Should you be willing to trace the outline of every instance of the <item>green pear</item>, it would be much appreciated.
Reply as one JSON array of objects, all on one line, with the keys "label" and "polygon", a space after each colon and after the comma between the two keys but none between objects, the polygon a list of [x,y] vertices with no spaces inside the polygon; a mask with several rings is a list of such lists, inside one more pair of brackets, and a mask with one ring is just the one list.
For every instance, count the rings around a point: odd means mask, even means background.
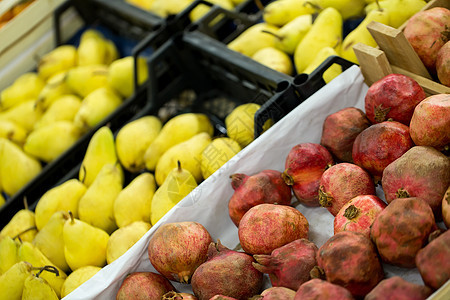
[{"label": "green pear", "polygon": [[27,101],[36,99],[43,88],[44,88],[45,84],[44,80],[38,76],[38,74],[34,72],[27,72],[18,77],[12,84],[3,90],[0,94],[0,110],[6,110]]},{"label": "green pear", "polygon": [[21,300],[24,286],[25,279],[31,275],[31,270],[32,266],[29,262],[21,261],[14,264],[10,269],[0,276],[0,300]]},{"label": "green pear", "polygon": [[242,33],[229,43],[227,45],[228,48],[235,51],[247,56],[251,57],[255,52],[262,48],[273,46],[275,46],[276,37],[273,35],[278,33],[277,32],[279,28],[275,26],[271,25],[267,23],[258,23],[251,26],[242,32]]},{"label": "green pear", "polygon": [[40,160],[48,163],[54,160],[71,147],[81,137],[82,133],[79,128],[69,121],[56,121],[33,131],[29,134],[23,147],[24,151]]},{"label": "green pear", "polygon": [[77,62],[77,48],[72,45],[62,45],[55,48],[40,58],[39,62],[37,67],[39,76],[44,80],[46,80],[55,74],[69,69],[76,66]]},{"label": "green pear", "polygon": [[366,5],[366,0],[315,0],[317,5],[324,9],[328,7],[332,7],[336,9],[341,13],[343,20],[359,18],[364,16],[364,9]]},{"label": "green pear", "polygon": [[125,169],[133,173],[139,172],[145,169],[145,165],[144,156],[146,151],[149,146],[156,138],[160,132],[162,127],[162,122],[157,116],[145,116],[132,121],[124,125],[117,133],[115,141],[117,155],[121,163]]},{"label": "green pear", "polygon": [[25,198],[24,200],[24,208],[15,213],[11,219],[3,228],[0,232],[1,235],[7,236],[14,239],[19,238],[24,241],[32,242],[37,232],[35,222],[35,213],[29,209]]},{"label": "green pear", "polygon": [[[118,92],[122,97],[127,98],[133,95],[134,91],[134,56],[128,56],[123,58],[118,59],[111,63],[109,67],[108,77],[107,77],[109,86]],[[147,61],[142,57],[138,57],[138,84],[140,85],[146,81],[148,77],[148,70]]]},{"label": "green pear", "polygon": [[103,230],[80,220],[74,218],[69,211],[70,218],[66,222],[63,229],[64,245],[64,252],[66,260],[71,270],[74,271],[85,266],[92,266],[103,267],[106,263],[106,249],[109,237],[108,233]]},{"label": "green pear", "polygon": [[113,133],[109,127],[103,126],[94,133],[90,140],[79,171],[79,180],[84,183],[87,187],[90,186],[103,166],[108,163],[115,164],[118,160]]},{"label": "green pear", "polygon": [[93,276],[99,271],[103,268],[100,267],[92,266],[84,266],[86,267],[81,267],[69,274],[64,283],[62,287],[61,293],[61,297],[65,297],[73,291],[82,284],[88,280]]},{"label": "green pear", "polygon": [[90,130],[93,128],[108,116],[119,107],[122,103],[122,99],[115,91],[110,88],[106,87],[102,87],[95,90],[86,96],[83,100],[81,105],[74,118],[74,124],[80,128],[86,130]]},{"label": "green pear", "polygon": [[122,191],[124,178],[120,164],[105,164],[102,168],[93,182],[87,189],[85,193],[79,201],[78,210],[79,219],[89,224],[105,231],[109,234],[113,232],[117,227],[114,216],[114,202],[119,193]]},{"label": "green pear", "polygon": [[274,47],[266,47],[259,50],[253,54],[252,59],[268,67],[277,71],[288,75],[292,75],[293,71],[293,64],[289,56],[284,52]]},{"label": "green pear", "polygon": [[11,237],[4,235],[0,235],[0,275],[6,272],[11,267],[16,263],[19,261],[18,258],[18,245]]},{"label": "green pear", "polygon": [[302,73],[306,67],[307,67],[322,48],[327,46],[335,48],[338,54],[343,36],[342,32],[343,20],[341,14],[334,7],[329,7],[321,11],[317,17],[311,28],[298,45],[294,53],[294,62],[297,72],[298,73]]},{"label": "green pear", "polygon": [[149,146],[144,155],[144,159],[147,170],[154,171],[157,163],[163,153],[171,147],[188,139],[201,132],[206,132],[211,136],[213,135],[214,129],[210,120],[205,114],[195,113],[185,113],[176,116],[168,120],[163,126],[159,134]]},{"label": "green pear", "polygon": [[171,171],[164,182],[156,191],[153,197],[151,207],[151,213],[150,217],[152,226],[154,225],[181,200],[197,187],[197,183],[195,179],[189,171],[181,167],[180,161],[177,166]]},{"label": "green pear", "polygon": [[79,199],[83,196],[86,191],[86,186],[77,179],[73,178],[66,181],[46,191],[41,197],[37,203],[35,209],[35,220],[36,226],[40,231],[45,226],[53,214],[58,211],[71,211],[74,217],[78,218],[78,205]]},{"label": "green pear", "polygon": [[36,100],[28,100],[19,104],[7,110],[0,113],[0,120],[7,120],[13,122],[17,124],[29,132],[34,129],[34,124],[43,116],[43,111],[40,107],[36,106]]},{"label": "green pear", "polygon": [[[330,47],[322,47],[317,54],[308,66],[304,69],[303,73],[308,74],[312,73],[317,67],[326,60],[329,56],[338,55],[334,48]],[[330,83],[329,82],[340,74],[342,73],[342,67],[338,64],[332,64],[323,74],[323,78],[325,82],[326,83]]]},{"label": "green pear", "polygon": [[34,125],[34,130],[44,126],[57,121],[66,121],[73,122],[76,114],[81,106],[82,99],[75,95],[63,95],[56,98],[45,111],[42,116]]},{"label": "green pear", "polygon": [[47,80],[46,84],[39,94],[36,101],[36,105],[43,110],[47,110],[49,106],[61,96],[66,95],[73,94],[73,91],[67,86],[66,81],[66,76],[68,71],[63,71],[53,75]]},{"label": "green pear", "polygon": [[22,146],[25,142],[28,132],[21,126],[12,121],[6,120],[0,120],[0,137],[3,138],[7,139],[11,141],[20,146]]},{"label": "green pear", "polygon": [[119,193],[114,202],[114,206],[113,210],[116,223],[119,228],[126,226],[136,221],[150,222],[150,216],[151,202],[156,189],[156,183],[153,174],[145,172],[136,177]]},{"label": "green pear", "polygon": [[[59,300],[60,298],[54,290],[47,281],[43,278],[34,275],[30,275],[25,279],[24,284],[22,296],[22,300]],[[47,271],[42,271],[45,272]]]},{"label": "green pear", "polygon": [[108,73],[109,69],[107,65],[101,64],[97,64],[95,65],[77,66],[73,68],[69,69],[65,75],[64,80],[65,84],[70,91],[75,94],[83,98],[84,98],[92,92],[97,89],[101,87],[106,87],[108,83]]},{"label": "green pear", "polygon": [[205,179],[212,175],[216,171],[242,149],[238,142],[228,137],[220,137],[212,140],[212,141],[203,151],[201,155],[201,167],[202,177]]},{"label": "green pear", "polygon": [[424,0],[383,0],[381,1],[375,2],[368,4],[365,8],[366,16],[372,10],[382,10],[387,12],[389,16],[389,26],[396,28],[398,28],[411,17],[416,13],[420,11],[428,2]]},{"label": "green pear", "polygon": [[151,224],[143,221],[136,221],[118,229],[112,233],[108,241],[106,253],[107,263],[110,264],[122,255],[129,249],[151,228]]},{"label": "green pear", "polygon": [[70,270],[68,265],[65,259],[64,252],[63,229],[65,222],[69,217],[68,213],[65,211],[56,211],[51,217],[42,229],[38,231],[33,241],[33,244],[52,262],[59,268],[65,272],[69,272]]},{"label": "green pear", "polygon": [[275,36],[275,47],[280,50],[290,55],[294,53],[296,47],[310,29],[312,26],[312,14],[306,14],[297,17],[291,21],[287,23],[278,30]]},{"label": "green pear", "polygon": [[274,1],[270,3],[264,8],[263,13],[263,20],[267,23],[277,26],[281,27],[294,19],[299,16],[303,15],[316,13],[318,10],[315,0],[283,0],[281,1]]}]

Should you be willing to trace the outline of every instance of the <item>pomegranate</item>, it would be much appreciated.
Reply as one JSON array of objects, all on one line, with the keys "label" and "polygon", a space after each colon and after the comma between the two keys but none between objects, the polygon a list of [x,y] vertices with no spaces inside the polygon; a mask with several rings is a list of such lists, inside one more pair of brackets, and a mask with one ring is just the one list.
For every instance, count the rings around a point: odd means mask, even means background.
[{"label": "pomegranate", "polygon": [[234,190],[234,192],[228,204],[229,214],[234,224],[238,226],[242,217],[248,209],[258,204],[267,203],[275,203],[285,205],[290,205],[292,196],[291,189],[283,180],[281,172],[274,170],[264,170],[251,176],[239,173],[231,175],[231,185]]},{"label": "pomegranate", "polygon": [[355,140],[352,151],[352,156],[355,163],[370,173],[374,178],[375,182],[379,182],[381,178],[384,168],[392,162],[401,156],[414,145],[410,137],[408,126],[395,121],[386,121],[384,122],[372,125],[360,133]]},{"label": "pomegranate", "polygon": [[418,252],[415,258],[416,265],[425,284],[434,289],[438,289],[446,283],[450,278],[450,231],[449,229],[435,238],[430,243],[420,250]]},{"label": "pomegranate", "polygon": [[219,241],[216,243],[211,243],[208,249],[208,260],[197,268],[193,274],[191,284],[193,292],[199,300],[207,300],[216,295],[221,295],[231,297],[238,299],[246,299],[261,292],[263,281],[263,274],[257,270],[252,265],[253,257],[245,253],[231,250],[224,246]]},{"label": "pomegranate", "polygon": [[450,41],[447,41],[441,48],[437,53],[436,66],[437,77],[442,84],[450,87]]},{"label": "pomegranate", "polygon": [[371,85],[368,90],[365,97],[365,110],[367,118],[373,123],[379,123],[390,120],[399,122],[408,126],[416,106],[421,101],[426,98],[425,90],[413,79],[405,75],[393,73],[385,76]]},{"label": "pomegranate", "polygon": [[412,139],[416,145],[427,146],[433,147],[440,151],[450,146],[450,94],[436,94],[428,97],[416,106],[410,125],[410,134]]},{"label": "pomegranate", "polygon": [[222,295],[216,295],[212,297],[208,300],[239,300],[235,298]]},{"label": "pomegranate", "polygon": [[431,295],[432,291],[429,287],[422,285],[412,283],[407,281],[399,276],[394,276],[389,278],[382,280],[371,292],[367,294],[364,300],[424,300]]},{"label": "pomegranate", "polygon": [[386,167],[383,173],[382,186],[388,204],[397,198],[418,197],[422,199],[428,203],[434,212],[436,220],[441,220],[441,203],[446,190],[450,184],[450,159],[443,154],[432,147],[424,146],[414,146],[399,158]]},{"label": "pomegranate", "polygon": [[238,234],[240,243],[242,248],[246,253],[253,254],[269,254],[276,249],[300,238],[308,238],[309,225],[307,220],[301,212],[294,208],[289,206],[272,204],[261,204],[253,207],[245,213],[238,228]]},{"label": "pomegranate", "polygon": [[288,154],[285,163],[285,171],[283,172],[283,176],[286,183],[291,186],[295,197],[297,198],[299,202],[307,206],[319,206],[318,195],[319,182],[322,175],[326,168],[334,164],[334,161],[329,151],[322,145],[314,143],[302,143],[293,147]]},{"label": "pomegranate", "polygon": [[361,195],[353,198],[342,207],[334,218],[334,234],[345,230],[358,232],[363,234],[370,239],[370,227],[375,219],[382,210],[386,207],[386,203],[381,200],[380,198],[375,195]]},{"label": "pomegranate", "polygon": [[201,264],[206,261],[209,244],[212,242],[212,238],[204,226],[199,223],[187,221],[189,222],[178,222],[163,224],[156,230],[148,245],[148,255],[151,263],[157,271],[170,280],[174,280],[184,283],[188,283],[196,268]]},{"label": "pomegranate", "polygon": [[339,285],[320,279],[316,278],[308,281],[300,286],[296,293],[294,300],[314,300],[318,299],[323,300],[353,300],[354,298],[350,292],[345,288]]},{"label": "pomegranate", "polygon": [[373,179],[370,174],[356,164],[346,163],[339,163],[325,170],[320,180],[319,187],[319,201],[320,205],[328,209],[329,212],[335,216],[343,205],[353,198],[359,195],[371,195],[375,194],[375,185]]},{"label": "pomegranate", "polygon": [[381,212],[378,215],[371,227],[370,235],[372,240],[375,244],[382,260],[387,263],[398,266],[410,268],[415,267],[415,263],[414,259],[417,253],[426,243],[429,235],[436,227],[434,216],[430,206],[425,201],[420,198],[399,198],[394,200]]},{"label": "pomegranate", "polygon": [[449,186],[446,191],[442,201],[442,215],[443,221],[447,228],[449,229],[450,227],[450,186]]},{"label": "pomegranate", "polygon": [[135,272],[128,275],[121,284],[116,296],[116,300],[134,299],[138,300],[139,299],[143,300],[146,299],[159,299],[165,294],[170,291],[174,291],[175,289],[171,283],[166,278],[159,274],[151,272]]},{"label": "pomegranate", "polygon": [[194,295],[186,293],[178,293],[174,291],[170,291],[162,296],[161,300],[197,300],[197,296],[196,298]]},{"label": "pomegranate", "polygon": [[302,238],[291,242],[272,251],[271,255],[261,254],[253,256],[256,261],[252,265],[261,272],[269,274],[270,281],[273,287],[285,287],[296,291],[300,285],[310,279],[310,273],[313,267],[317,265],[316,259],[317,247],[313,242]]},{"label": "pomegranate", "polygon": [[352,155],[352,149],[353,143],[357,135],[363,130],[370,126],[370,122],[363,111],[361,109],[354,107],[347,107],[327,116],[323,124],[322,134],[320,144],[329,150],[335,157],[337,159],[344,162],[353,162]]},{"label": "pomegranate", "polygon": [[287,300],[293,300],[295,296],[296,292],[296,291],[290,289],[285,287],[272,287],[265,289],[261,294],[261,298],[252,297],[252,300],[260,299],[263,300],[282,300],[280,299]]},{"label": "pomegranate", "polygon": [[440,49],[449,39],[450,10],[443,7],[435,7],[430,9],[418,12],[409,19],[406,24],[403,33],[421,60],[431,73],[435,74],[437,53]]}]

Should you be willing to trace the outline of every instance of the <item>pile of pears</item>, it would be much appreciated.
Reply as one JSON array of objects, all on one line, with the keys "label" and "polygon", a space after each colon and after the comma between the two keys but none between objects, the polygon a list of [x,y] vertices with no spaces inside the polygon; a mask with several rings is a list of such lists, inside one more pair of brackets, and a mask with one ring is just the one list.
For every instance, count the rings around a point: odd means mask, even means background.
[{"label": "pile of pears", "polygon": [[[68,45],[60,45],[40,58],[36,70],[25,73],[19,77],[9,86],[0,92],[0,178],[0,191],[11,197],[28,182],[41,172],[43,165],[54,160],[70,147],[84,134],[90,130],[121,105],[123,101],[132,95],[134,87],[133,79],[134,59],[130,56],[120,58],[116,45],[99,31],[94,29],[87,29],[82,34],[78,46]],[[138,81],[141,85],[148,76],[145,58],[139,57],[139,68]]]},{"label": "pile of pears", "polygon": [[[206,114],[191,112],[172,116],[164,124],[158,116],[148,115],[134,119],[125,124],[114,134],[108,126],[101,126],[93,135],[88,144],[83,160],[76,171],[77,176],[60,183],[44,193],[37,202],[34,211],[27,208],[26,200],[24,209],[18,211],[0,232],[0,287],[16,282],[15,287],[4,294],[0,293],[0,299],[20,299],[26,295],[34,295],[35,299],[43,293],[52,299],[62,298],[96,274],[102,267],[115,261],[138,241],[180,201],[192,192],[200,183],[208,178],[254,139],[254,115],[261,105],[254,103],[246,103],[235,106],[225,120],[228,135],[214,136],[214,125]],[[34,292],[27,288],[28,277],[38,282]],[[267,129],[273,124],[268,120],[263,129]],[[53,267],[53,272],[46,270]]]},{"label": "pile of pears", "polygon": [[[354,63],[359,64],[353,49],[353,45],[360,43],[373,47],[378,46],[367,29],[367,25],[373,21],[398,28],[413,15],[425,6],[426,0],[277,0],[269,3],[262,11],[262,22],[249,27],[227,45],[231,49],[249,57],[258,62],[280,72],[291,76],[302,73],[309,74],[331,55],[339,56]],[[323,75],[324,82],[328,83],[342,72],[342,68],[335,63]],[[345,36],[343,36],[343,25],[345,21],[362,19],[358,26]]]}]

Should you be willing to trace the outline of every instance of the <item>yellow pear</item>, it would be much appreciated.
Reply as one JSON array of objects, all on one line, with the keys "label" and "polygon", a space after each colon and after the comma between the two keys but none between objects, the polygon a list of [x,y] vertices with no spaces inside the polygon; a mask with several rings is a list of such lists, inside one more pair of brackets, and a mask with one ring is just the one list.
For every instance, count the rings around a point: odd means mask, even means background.
[{"label": "yellow pear", "polygon": [[139,172],[145,169],[145,165],[144,156],[146,151],[149,146],[156,138],[160,132],[162,127],[162,122],[157,116],[144,116],[125,124],[117,133],[115,141],[117,155],[121,163],[125,169],[133,173]]},{"label": "yellow pear", "polygon": [[268,67],[277,71],[288,75],[292,75],[293,71],[293,64],[289,56],[284,52],[274,47],[266,47],[259,50],[253,54],[252,59]]},{"label": "yellow pear", "polygon": [[173,169],[177,167],[177,163],[181,163],[184,169],[190,172],[195,179],[197,183],[200,183],[203,179],[201,171],[201,155],[204,149],[208,146],[211,141],[211,136],[205,132],[201,132],[183,142],[173,146],[166,151],[159,159],[155,169],[155,176],[156,182],[160,187],[166,179],[168,175]]},{"label": "yellow pear", "polygon": [[0,300],[21,300],[22,296],[25,279],[31,275],[31,270],[32,266],[29,262],[22,261],[15,264],[6,272],[0,276]]},{"label": "yellow pear", "polygon": [[36,235],[33,241],[33,244],[53,263],[59,268],[65,272],[69,272],[70,270],[65,259],[64,252],[63,227],[66,221],[69,217],[68,212],[64,211],[57,211],[52,215],[48,221]]},{"label": "yellow pear", "polygon": [[44,111],[40,107],[36,106],[36,100],[28,100],[0,113],[0,120],[6,120],[11,121],[17,124],[29,132],[34,129],[34,125],[41,117]]},{"label": "yellow pear", "polygon": [[20,76],[9,86],[3,90],[0,94],[0,110],[5,110],[13,107],[18,105],[23,102],[36,99],[43,88],[44,88],[45,84],[44,80],[38,76],[38,74],[34,72],[29,72]]},{"label": "yellow pear", "polygon": [[66,75],[68,71],[63,71],[53,75],[47,80],[46,84],[39,94],[37,98],[36,105],[45,111],[51,104],[59,98],[64,95],[68,95],[73,94],[73,91],[67,86],[66,81]]},{"label": "yellow pear", "polygon": [[[192,22],[195,22],[202,18],[204,15],[208,13],[211,8],[212,7],[203,4],[199,4],[191,11],[190,15],[189,15]],[[230,0],[207,0],[207,3],[208,2],[221,7],[227,10],[233,11],[232,10],[234,9],[234,5],[232,1]],[[221,19],[220,14],[219,16],[212,20],[209,25],[213,26],[215,24]]]},{"label": "yellow pear", "polygon": [[368,30],[367,26],[370,22],[375,21],[387,25],[389,21],[389,16],[387,12],[383,10],[371,10],[359,25],[346,36],[343,41],[340,53],[341,57],[357,64],[359,63],[353,49],[353,46],[358,43],[361,43],[373,47],[377,47],[377,44]]},{"label": "yellow pear", "polygon": [[[35,246],[32,243],[23,241],[20,245],[18,251],[19,260],[29,262],[35,268],[41,268],[47,266],[52,266],[58,271],[57,274],[52,272],[41,272],[40,277],[46,280],[60,298],[60,293],[62,285],[64,281],[67,276],[65,272],[59,268],[54,264]],[[40,271],[31,271],[36,274]]]},{"label": "yellow pear", "polygon": [[[22,296],[22,300],[59,300],[58,296],[54,290],[45,279],[34,275],[31,275],[26,278],[24,282],[24,286]],[[46,272],[45,270],[42,272]]]},{"label": "yellow pear", "polygon": [[205,114],[193,113],[185,113],[176,116],[168,120],[163,126],[159,134],[149,146],[146,151],[144,157],[146,168],[150,171],[154,171],[157,163],[163,153],[171,147],[188,139],[201,132],[206,132],[211,136],[213,135],[214,129],[210,120]]},{"label": "yellow pear", "polygon": [[80,128],[85,130],[89,130],[93,128],[119,107],[122,103],[122,98],[115,92],[110,88],[106,87],[102,87],[95,90],[88,95],[84,98],[81,105],[74,118],[74,124]]},{"label": "yellow pear", "polygon": [[109,163],[114,165],[118,160],[113,133],[109,127],[103,126],[94,133],[90,140],[79,171],[79,180],[84,183],[87,187],[90,186],[104,165]]},{"label": "yellow pear", "polygon": [[109,234],[113,232],[117,227],[114,216],[114,202],[123,187],[123,174],[120,164],[105,164],[100,171],[95,179],[86,191],[79,201],[78,210],[79,219],[89,224],[105,231]]},{"label": "yellow pear", "polygon": [[61,293],[61,297],[65,297],[73,291],[82,284],[88,280],[93,276],[99,271],[103,268],[100,267],[92,266],[84,266],[86,267],[81,267],[77,269],[68,275],[62,287]]},{"label": "yellow pear", "polygon": [[97,65],[77,66],[68,70],[65,76],[65,84],[70,91],[75,94],[83,98],[84,98],[92,92],[97,89],[101,87],[106,87],[108,84],[108,75],[109,69],[107,65],[101,64],[95,64]]},{"label": "yellow pear", "polygon": [[77,50],[75,46],[71,45],[62,45],[55,48],[40,58],[39,62],[37,67],[39,76],[45,81],[52,76],[60,72],[65,71],[77,65]]},{"label": "yellow pear", "polygon": [[[330,47],[325,47],[321,49],[320,49],[316,56],[311,62],[304,70],[303,73],[309,74],[313,72],[316,68],[320,66],[320,64],[326,60],[329,56],[338,55],[334,48]],[[323,78],[325,82],[326,83],[330,83],[329,82],[340,74],[342,73],[342,67],[338,64],[332,64],[323,74]]]},{"label": "yellow pear", "polygon": [[19,238],[24,241],[32,242],[37,232],[35,222],[35,213],[29,209],[26,200],[24,199],[25,208],[18,211],[14,215],[11,219],[3,228],[0,232],[1,235],[7,236],[14,239]]},{"label": "yellow pear", "polygon": [[109,39],[105,39],[106,49],[105,63],[106,65],[110,65],[111,63],[119,58],[119,52],[116,46],[113,41]]},{"label": "yellow pear", "polygon": [[263,20],[268,23],[280,27],[291,21],[297,17],[301,15],[317,13],[318,9],[315,0],[310,1],[308,0],[280,0],[278,1],[274,1],[270,3],[264,8],[263,13]]},{"label": "yellow pear", "polygon": [[40,230],[45,226],[53,214],[58,211],[71,211],[74,217],[78,218],[78,205],[79,199],[83,196],[86,191],[86,186],[77,179],[73,178],[66,181],[46,191],[41,197],[37,203],[35,209],[35,219],[36,227]]},{"label": "yellow pear", "polygon": [[151,212],[151,224],[154,225],[171,209],[180,201],[185,197],[193,190],[197,187],[197,183],[195,179],[189,171],[184,169],[178,161],[178,166],[171,171],[164,182],[156,191],[152,199]]},{"label": "yellow pear", "polygon": [[145,10],[150,10],[151,7],[154,0],[125,0],[126,2],[136,6]]},{"label": "yellow pear", "polygon": [[[133,56],[129,56],[115,60],[110,64],[109,69],[107,80],[110,87],[117,91],[121,96],[125,98],[129,98],[134,92],[134,60]],[[140,85],[146,81],[148,77],[148,68],[146,59],[142,57],[138,57],[138,85]]]},{"label": "yellow pear", "polygon": [[380,8],[388,13],[389,17],[389,26],[396,28],[398,28],[412,16],[423,8],[428,2],[424,0],[383,0],[381,1],[375,2],[368,4],[365,8],[366,15],[372,10],[379,10]]},{"label": "yellow pear", "polygon": [[57,158],[74,144],[80,137],[82,133],[79,128],[69,121],[57,121],[36,129],[29,134],[23,147],[24,151],[29,154],[45,162],[49,163]]},{"label": "yellow pear", "polygon": [[151,227],[149,223],[142,221],[136,221],[132,223],[118,229],[112,233],[108,241],[106,253],[107,263],[110,264],[122,255],[136,243]]},{"label": "yellow pear", "polygon": [[4,273],[9,270],[12,266],[18,262],[18,244],[9,236],[1,234],[0,237],[0,275]]},{"label": "yellow pear", "polygon": [[153,174],[145,172],[136,177],[119,193],[114,202],[114,206],[113,210],[116,223],[119,228],[126,226],[136,221],[143,221],[149,223],[150,221],[150,216],[151,202],[156,189],[156,183]]},{"label": "yellow pear", "polygon": [[35,124],[33,129],[37,129],[44,126],[57,121],[68,121],[73,122],[76,114],[81,106],[81,99],[75,95],[63,95],[54,100],[54,101],[46,110],[42,116]]},{"label": "yellow pear", "polygon": [[[3,195],[3,194],[0,193],[0,207],[5,204],[6,201]],[[0,185],[1,187],[1,183]]]},{"label": "yellow pear", "polygon": [[17,124],[11,121],[7,120],[0,120],[0,137],[3,138],[7,139],[11,141],[20,146],[22,146],[25,142],[28,133],[27,132],[24,128]]},{"label": "yellow pear", "polygon": [[345,20],[354,18],[358,18],[364,16],[364,9],[366,5],[365,0],[315,0],[318,5],[323,9],[328,7],[332,7],[338,10],[341,14],[343,19]]},{"label": "yellow pear", "polygon": [[77,65],[82,66],[100,64],[104,64],[109,65],[117,56],[117,49],[111,48],[111,44],[108,44],[108,40],[104,37],[102,33],[94,29],[87,29],[81,36],[79,45],[77,51],[78,51],[77,60]]},{"label": "yellow pear", "polygon": [[312,14],[306,14],[297,17],[284,25],[278,30],[275,36],[275,47],[280,50],[290,55],[294,53],[296,47],[310,29],[312,26]]},{"label": "yellow pear", "polygon": [[273,46],[275,46],[276,37],[273,35],[276,34],[279,28],[275,26],[262,22],[264,23],[258,23],[251,26],[244,31],[237,37],[229,43],[227,45],[228,48],[235,51],[243,54],[250,57],[257,51],[262,48]]},{"label": "yellow pear", "polygon": [[205,179],[212,175],[216,171],[242,149],[238,142],[228,137],[221,137],[219,138],[213,139],[211,143],[203,150],[201,157],[201,167],[202,177]]},{"label": "yellow pear", "polygon": [[151,12],[156,14],[161,17],[165,18],[170,15],[175,15],[179,13],[184,10],[187,6],[193,2],[193,0],[153,0],[153,1],[149,9]]},{"label": "yellow pear", "polygon": [[74,218],[69,211],[70,218],[66,222],[63,229],[64,247],[64,253],[67,262],[72,271],[74,271],[85,266],[92,266],[103,267],[106,263],[106,249],[109,237],[108,233],[87,223]]}]

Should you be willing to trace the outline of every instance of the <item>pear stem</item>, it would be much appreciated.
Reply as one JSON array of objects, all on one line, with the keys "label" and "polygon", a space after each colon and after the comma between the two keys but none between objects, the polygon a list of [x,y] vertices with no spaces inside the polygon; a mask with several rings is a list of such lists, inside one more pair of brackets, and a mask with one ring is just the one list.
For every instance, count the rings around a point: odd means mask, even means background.
[{"label": "pear stem", "polygon": [[178,172],[181,172],[182,171],[181,164],[179,160],[177,160],[177,166]]},{"label": "pear stem", "polygon": [[25,195],[23,199],[24,207],[27,211],[28,209],[28,204],[26,196]]},{"label": "pear stem", "polygon": [[255,3],[259,10],[264,10],[264,6],[260,0],[254,0]]},{"label": "pear stem", "polygon": [[84,182],[86,178],[87,173],[85,165],[83,164],[81,167],[83,171],[83,177],[80,181],[84,184]]},{"label": "pear stem", "polygon": [[283,39],[278,35],[277,34],[267,30],[261,30],[261,32],[266,33],[272,35],[278,39],[281,40]]},{"label": "pear stem", "polygon": [[71,222],[72,225],[74,223],[74,219],[72,211],[69,210],[68,212]]},{"label": "pear stem", "polygon": [[39,276],[43,271],[47,271],[53,273],[55,273],[56,276],[59,276],[59,271],[55,266],[47,265],[43,267],[33,267],[31,268],[35,270],[39,270],[39,271],[36,275],[36,277],[40,277]]},{"label": "pear stem", "polygon": [[375,0],[377,6],[379,11],[383,11],[382,7],[380,5],[378,0]]},{"label": "pear stem", "polygon": [[17,238],[21,239],[20,238],[20,236],[25,233],[29,231],[36,230],[37,230],[37,227],[35,226],[31,226],[33,227],[30,227],[24,230],[13,237],[12,238],[13,240]]}]

